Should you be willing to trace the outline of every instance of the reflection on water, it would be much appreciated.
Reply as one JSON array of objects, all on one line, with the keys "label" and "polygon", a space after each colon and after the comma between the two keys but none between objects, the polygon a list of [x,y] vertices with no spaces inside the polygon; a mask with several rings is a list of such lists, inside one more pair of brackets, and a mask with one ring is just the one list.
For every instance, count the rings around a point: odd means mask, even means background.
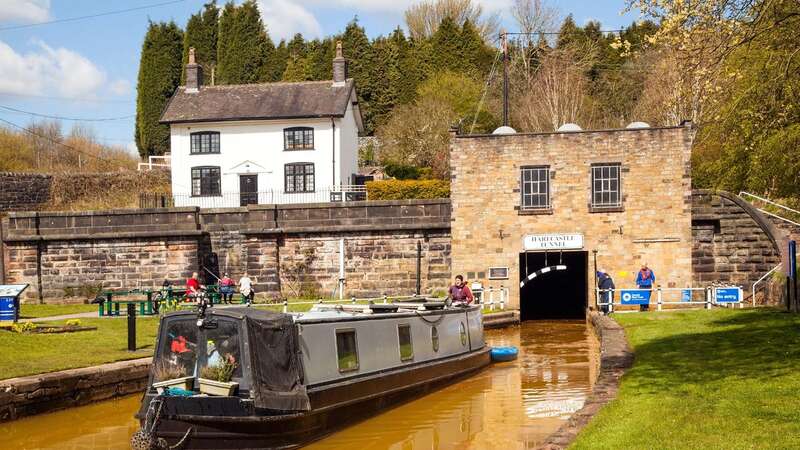
[{"label": "reflection on water", "polygon": [[141,400],[141,395],[137,394],[117,399],[62,411],[25,418],[12,422],[0,425],[0,448],[21,450],[36,449],[91,450],[108,449],[130,449],[130,437],[138,428],[138,421],[133,418],[133,414],[137,411]]},{"label": "reflection on water", "polygon": [[307,447],[307,449],[336,449],[340,448],[409,450],[414,449],[479,449],[498,448],[506,450],[535,447],[554,431],[574,412],[581,408],[595,380],[598,355],[596,341],[584,322],[559,322],[527,322],[518,328],[486,331],[487,342],[493,346],[517,346],[520,350],[519,358],[513,362],[496,365],[468,379],[341,431]]},{"label": "reflection on water", "polygon": [[[595,340],[583,322],[528,322],[517,328],[487,331],[487,342],[494,346],[515,345],[521,350],[518,361],[496,365],[465,380],[334,434],[307,447],[311,449],[440,449],[501,448],[505,450],[534,447],[582,406],[594,380],[598,354]],[[137,422],[131,417],[138,407],[140,396],[134,395],[121,399],[24,419],[0,425],[0,447],[20,449],[50,448],[55,449],[129,449],[129,437],[137,428]]]}]

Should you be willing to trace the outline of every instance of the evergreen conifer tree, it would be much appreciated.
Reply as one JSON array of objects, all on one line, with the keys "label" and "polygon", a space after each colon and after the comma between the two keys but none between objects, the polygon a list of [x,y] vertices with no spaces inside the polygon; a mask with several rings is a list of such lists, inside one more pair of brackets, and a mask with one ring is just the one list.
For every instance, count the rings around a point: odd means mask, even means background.
[{"label": "evergreen conifer tree", "polygon": [[[188,61],[189,48],[195,48],[195,54],[197,63],[201,65],[204,75],[204,84],[211,84],[214,70],[217,59],[217,42],[219,26],[218,22],[219,14],[219,9],[216,4],[216,0],[212,0],[211,2],[204,5],[204,9],[191,16],[187,23],[184,36],[183,49],[183,64],[185,65]],[[182,70],[181,82],[185,82],[185,72]]]},{"label": "evergreen conifer tree", "polygon": [[460,50],[462,49],[461,36],[461,31],[459,27],[451,17],[445,17],[440,24],[437,30],[431,38],[431,60],[437,71],[460,71],[463,67],[462,55]]},{"label": "evergreen conifer tree", "polygon": [[275,75],[270,67],[275,52],[275,48],[266,31],[255,0],[247,0],[239,6],[235,6],[232,2],[226,3],[220,18],[220,24],[217,59],[218,63],[218,84],[239,84],[254,83],[271,80]]},{"label": "evergreen conifer tree", "polygon": [[169,126],[158,123],[164,107],[180,83],[182,68],[183,31],[173,22],[150,23],[142,47],[137,84],[137,97],[135,127],[135,140],[139,153],[142,158],[152,155],[161,155],[169,151],[170,139]]}]

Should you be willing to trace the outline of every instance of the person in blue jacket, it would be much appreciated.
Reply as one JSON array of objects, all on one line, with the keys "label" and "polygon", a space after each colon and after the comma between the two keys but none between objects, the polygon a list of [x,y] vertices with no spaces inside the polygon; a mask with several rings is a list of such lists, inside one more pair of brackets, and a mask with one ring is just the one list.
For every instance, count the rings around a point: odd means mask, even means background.
[{"label": "person in blue jacket", "polygon": [[[653,271],[648,267],[647,263],[643,263],[640,270],[637,274],[636,279],[636,283],[639,289],[646,289],[652,291],[656,279]],[[640,306],[640,311],[649,311],[649,304],[645,304]],[[652,292],[650,292],[647,299],[649,299]]]},{"label": "person in blue jacket", "polygon": [[[597,271],[598,283],[598,287],[600,290],[600,297],[601,303],[612,303],[614,298],[614,292],[615,286],[613,280],[605,270],[601,269]],[[608,314],[610,309],[608,304],[601,305],[601,310],[604,314]]]}]

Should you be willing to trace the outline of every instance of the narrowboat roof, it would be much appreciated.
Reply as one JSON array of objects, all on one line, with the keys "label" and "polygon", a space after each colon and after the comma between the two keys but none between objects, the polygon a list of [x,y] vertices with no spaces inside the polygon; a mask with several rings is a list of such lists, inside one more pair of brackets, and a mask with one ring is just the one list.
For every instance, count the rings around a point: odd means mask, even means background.
[{"label": "narrowboat roof", "polygon": [[[328,304],[326,308],[319,310],[313,309],[307,312],[282,313],[255,307],[209,308],[205,313],[217,316],[223,316],[240,319],[247,317],[260,321],[270,321],[279,320],[289,315],[295,323],[312,323],[367,320],[385,318],[411,317],[422,315],[435,315],[461,313],[466,309],[461,307],[427,310],[420,310],[419,306],[425,302],[419,303],[397,304],[398,310],[391,312],[370,312],[368,305],[360,305],[354,308],[339,304],[344,307],[338,308],[334,305]],[[180,316],[193,316],[197,314],[194,310],[185,310],[167,314],[167,317]],[[468,308],[479,308],[474,305]]]}]

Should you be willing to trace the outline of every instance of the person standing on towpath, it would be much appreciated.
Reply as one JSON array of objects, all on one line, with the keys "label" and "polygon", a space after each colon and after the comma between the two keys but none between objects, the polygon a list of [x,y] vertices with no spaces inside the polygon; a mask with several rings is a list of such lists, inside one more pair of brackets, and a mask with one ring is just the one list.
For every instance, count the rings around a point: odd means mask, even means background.
[{"label": "person standing on towpath", "polygon": [[607,303],[601,306],[601,310],[604,314],[608,314],[610,307],[609,303],[613,302],[615,286],[613,280],[605,270],[601,269],[597,271],[598,283],[598,287],[600,290],[600,295],[601,303]]},{"label": "person standing on towpath", "polygon": [[[649,302],[651,296],[653,287],[656,279],[653,271],[648,267],[647,263],[642,263],[641,270],[637,273],[636,282],[638,289],[645,289],[651,291],[647,293],[648,300]],[[641,304],[640,307],[640,311],[649,311],[649,304]]]}]

